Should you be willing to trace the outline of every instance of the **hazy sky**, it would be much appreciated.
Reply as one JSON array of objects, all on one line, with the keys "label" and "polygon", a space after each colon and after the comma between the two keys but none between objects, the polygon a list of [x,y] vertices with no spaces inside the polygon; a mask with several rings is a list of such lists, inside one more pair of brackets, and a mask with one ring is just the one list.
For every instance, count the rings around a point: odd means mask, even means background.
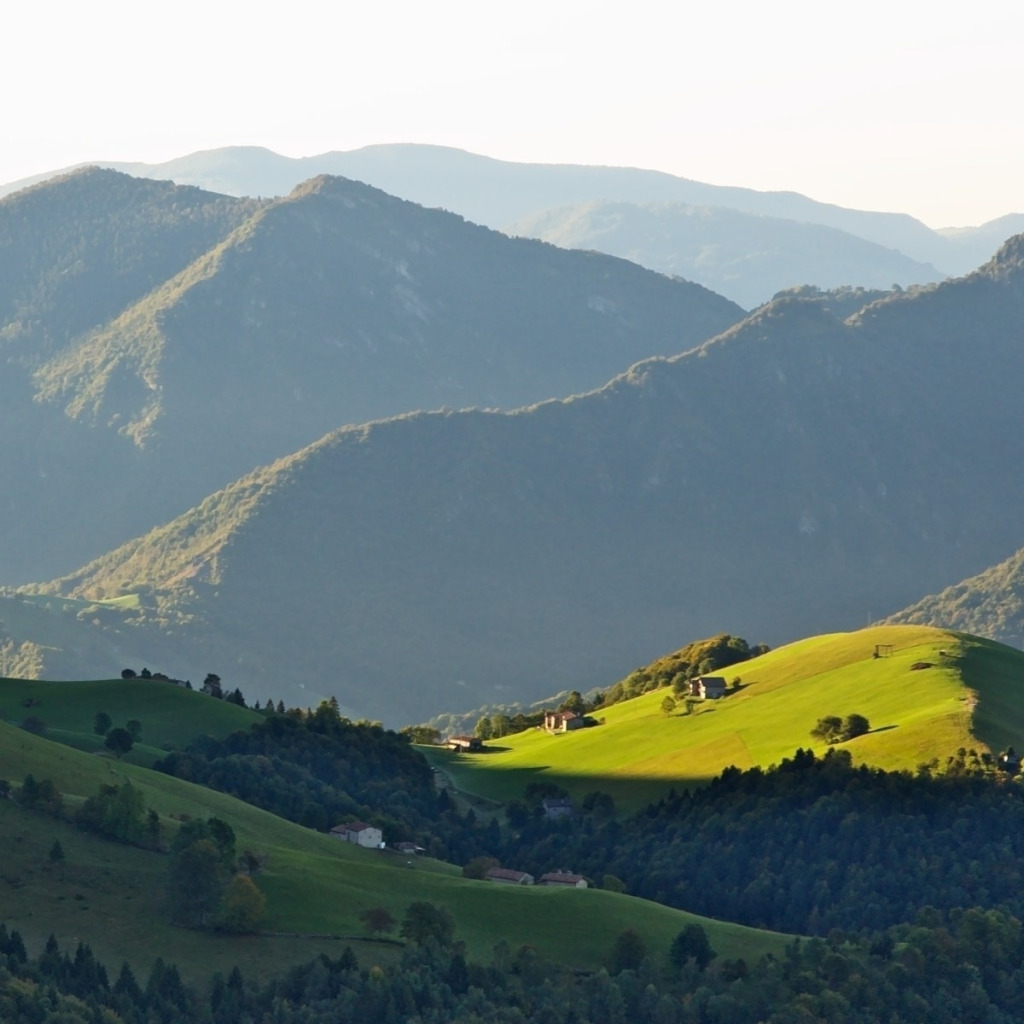
[{"label": "hazy sky", "polygon": [[970,5],[906,0],[740,2],[521,0],[505,5],[457,0],[331,0],[262,6],[225,0],[7,2],[0,20],[5,46],[0,68],[0,183],[91,159],[159,161],[196,150],[234,144],[261,145],[294,157],[382,142],[434,142],[510,160],[615,164],[653,168],[711,183],[797,191],[844,206],[909,212],[933,226],[973,224],[1024,208],[1023,17],[1011,0],[974,0]]}]

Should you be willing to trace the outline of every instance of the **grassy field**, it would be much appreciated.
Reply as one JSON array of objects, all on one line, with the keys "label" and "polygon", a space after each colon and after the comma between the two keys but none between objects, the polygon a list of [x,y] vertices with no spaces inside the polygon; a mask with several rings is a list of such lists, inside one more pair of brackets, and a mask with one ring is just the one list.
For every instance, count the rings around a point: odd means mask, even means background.
[{"label": "grassy field", "polygon": [[[0,722],[0,776],[18,784],[27,773],[54,780],[70,808],[103,785],[130,781],[160,815],[165,838],[185,816],[223,818],[235,829],[239,851],[249,848],[267,857],[267,868],[256,880],[267,899],[266,931],[283,934],[248,938],[204,935],[169,926],[162,893],[168,857],[84,835],[66,823],[0,800],[0,921],[18,929],[35,949],[53,932],[63,942],[88,941],[101,959],[116,968],[123,958],[145,973],[156,955],[177,963],[187,977],[200,978],[239,962],[244,973],[273,973],[325,951],[334,956],[350,941],[363,963],[386,962],[398,956],[394,946],[362,941],[361,910],[384,905],[399,921],[410,901],[427,900],[448,906],[456,920],[457,932],[474,958],[487,960],[497,943],[533,946],[542,955],[586,969],[599,966],[619,930],[628,925],[642,931],[654,955],[664,955],[672,938],[693,916],[648,902],[597,890],[567,891],[502,886],[462,879],[459,869],[449,864],[358,848],[288,822],[229,797],[99,753],[88,753]],[[785,937],[727,924],[701,920],[720,955],[752,957],[781,950]],[[207,733],[215,727],[206,718],[220,702],[178,690],[191,704],[191,722]],[[67,858],[55,865],[46,856],[55,838],[60,840]],[[52,684],[83,687],[83,692],[112,695],[97,684]],[[67,711],[68,732],[81,732],[82,723]],[[151,708],[139,720],[161,721]],[[124,714],[135,705],[107,703]],[[92,722],[92,701],[80,705]],[[115,682],[112,687],[130,689],[138,684]]]},{"label": "grassy field", "polygon": [[[610,793],[620,811],[637,810],[670,789],[702,783],[731,764],[741,768],[776,763],[800,747],[825,751],[825,744],[812,739],[809,732],[824,715],[864,714],[871,722],[871,733],[844,744],[856,760],[890,769],[914,769],[920,763],[955,752],[960,747],[993,748],[1024,739],[1024,655],[1003,646],[928,627],[888,626],[806,639],[721,672],[729,680],[740,676],[740,688],[718,701],[705,701],[687,715],[682,706],[667,717],[660,708],[667,691],[659,690],[596,712],[601,726],[554,736],[537,729],[492,742],[482,754],[457,754],[430,748],[427,755],[465,792],[493,800],[521,797],[528,782],[540,778],[562,784],[577,800],[595,789]],[[874,658],[876,645],[891,645],[892,652]],[[928,663],[931,667],[914,671],[914,663]]]},{"label": "grassy field", "polygon": [[115,727],[123,727],[127,721],[136,720],[142,724],[141,739],[125,760],[133,763],[150,764],[163,753],[165,747],[183,747],[202,734],[220,738],[262,720],[256,712],[163,682],[144,679],[66,682],[11,679],[0,679],[0,720],[19,725],[27,716],[36,716],[46,724],[48,737],[89,752],[104,750],[104,737],[96,734],[93,727],[97,711],[106,711]]}]

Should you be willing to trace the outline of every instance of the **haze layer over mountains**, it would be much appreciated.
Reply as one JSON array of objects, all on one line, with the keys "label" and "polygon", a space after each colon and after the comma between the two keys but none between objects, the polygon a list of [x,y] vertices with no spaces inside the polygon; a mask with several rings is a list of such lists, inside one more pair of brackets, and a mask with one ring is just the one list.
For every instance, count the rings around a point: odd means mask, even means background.
[{"label": "haze layer over mountains", "polygon": [[[651,269],[679,275],[712,288],[749,309],[767,300],[778,290],[799,285],[884,287],[925,283],[967,272],[986,260],[1007,237],[1024,229],[1024,214],[1011,214],[981,226],[935,231],[907,215],[845,209],[790,192],[766,192],[707,184],[653,171],[632,168],[510,163],[436,145],[379,145],[294,160],[258,147],[233,147],[194,153],[162,164],[112,163],[106,165],[138,176],[162,178],[236,196],[286,196],[297,184],[323,173],[360,180],[411,201],[456,212],[470,220],[500,230],[540,237],[561,245],[589,248],[635,260]],[[0,187],[0,195],[32,182],[28,180]]]}]

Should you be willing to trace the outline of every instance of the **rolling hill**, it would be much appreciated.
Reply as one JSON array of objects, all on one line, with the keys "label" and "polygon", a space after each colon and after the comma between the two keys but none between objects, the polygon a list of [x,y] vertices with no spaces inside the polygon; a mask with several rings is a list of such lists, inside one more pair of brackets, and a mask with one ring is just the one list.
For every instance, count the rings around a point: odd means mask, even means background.
[{"label": "rolling hill", "polygon": [[[216,671],[250,695],[309,705],[332,693],[350,710],[394,724],[423,720],[438,709],[535,699],[567,688],[587,690],[643,660],[644,653],[723,629],[773,644],[864,622],[994,562],[1019,546],[1021,411],[1015,384],[1024,370],[1017,326],[1024,311],[1024,239],[1016,239],[985,267],[964,279],[883,299],[841,322],[820,302],[793,296],[778,300],[713,341],[680,357],[643,361],[598,391],[505,414],[479,411],[411,415],[339,431],[211,496],[195,510],[36,592],[97,600],[145,589],[150,607],[126,617],[107,634],[178,676]],[[88,674],[108,675],[120,668],[88,666]]]},{"label": "rolling hill", "polygon": [[0,455],[0,478],[19,481],[0,496],[0,580],[13,582],[61,573],[183,511],[256,466],[295,451],[339,426],[423,408],[474,406],[508,408],[596,387],[637,359],[690,349],[740,319],[742,309],[699,286],[666,278],[620,260],[510,238],[341,178],[317,178],[278,202],[240,201],[93,168],[0,200],[1,267],[10,270],[0,288],[0,355],[10,368],[0,378],[0,421],[6,442]]},{"label": "rolling hill", "polygon": [[[157,955],[178,964],[188,978],[207,978],[213,969],[227,973],[236,962],[245,973],[277,974],[324,951],[336,957],[346,942],[357,946],[363,956],[389,962],[395,952],[385,945],[364,943],[360,910],[385,905],[398,919],[411,901],[428,900],[448,907],[471,956],[486,957],[499,939],[533,946],[543,955],[578,966],[597,966],[616,935],[627,923],[644,931],[660,949],[694,916],[610,892],[526,890],[463,879],[456,867],[423,859],[410,870],[405,857],[358,848],[288,822],[232,798],[150,770],[127,760],[116,762],[26,732],[0,720],[0,777],[19,784],[25,775],[52,780],[72,807],[104,785],[131,782],[160,817],[165,838],[185,817],[220,817],[235,829],[239,850],[250,848],[267,857],[266,868],[255,880],[267,899],[266,935],[234,939],[169,926],[163,901],[166,855],[95,838],[49,816],[0,800],[0,855],[3,859],[3,921],[37,950],[52,931],[63,945],[85,940],[113,972],[123,959],[143,974]],[[137,708],[159,738],[178,734],[187,722],[196,733],[224,730],[224,704],[165,684],[128,682],[49,684],[0,679],[0,714],[5,715],[24,692],[42,693],[43,706],[59,711],[68,734],[87,734],[96,699],[124,713]],[[725,924],[703,921],[716,947],[727,955],[753,956],[782,947],[783,937]],[[188,710],[167,714],[150,699],[161,684]],[[566,937],[559,925],[567,909],[585,926]],[[51,862],[46,852],[57,838],[65,852],[64,861]],[[67,701],[67,695],[76,685],[84,690],[80,701]],[[234,707],[231,714],[253,718],[252,713]]]},{"label": "rolling hill", "polygon": [[432,760],[445,768],[460,789],[493,800],[520,798],[529,781],[550,781],[567,789],[578,802],[594,789],[609,793],[620,811],[635,811],[665,795],[667,791],[705,782],[731,765],[743,769],[777,763],[801,747],[823,752],[827,745],[809,735],[820,717],[864,714],[873,726],[870,733],[844,743],[856,761],[892,770],[911,770],[936,758],[941,764],[961,747],[995,752],[1024,740],[1024,653],[965,634],[921,626],[888,626],[803,639],[716,674],[741,681],[738,688],[720,700],[704,700],[687,711],[680,697],[677,709],[667,715],[660,705],[670,689],[663,688],[593,712],[602,725],[554,736],[538,728],[490,742],[486,752],[467,755],[430,750]]}]

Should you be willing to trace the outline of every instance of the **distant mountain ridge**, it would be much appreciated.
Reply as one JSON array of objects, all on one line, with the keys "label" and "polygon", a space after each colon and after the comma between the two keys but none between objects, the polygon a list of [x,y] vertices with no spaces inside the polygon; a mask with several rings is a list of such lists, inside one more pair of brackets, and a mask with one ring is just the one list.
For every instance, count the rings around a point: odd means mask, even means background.
[{"label": "distant mountain ridge", "polygon": [[1024,311],[1024,238],[1016,238],[982,269],[963,279],[873,302],[843,323],[818,300],[786,296],[692,352],[638,363],[598,391],[513,412],[421,413],[339,431],[212,496],[193,511],[41,590],[83,597],[110,596],[126,585],[151,588],[158,611],[136,623],[141,638],[164,658],[196,657],[273,694],[292,684],[307,699],[329,693],[386,721],[422,720],[439,707],[469,707],[600,685],[685,638],[726,630],[775,645],[796,635],[854,626],[993,562],[1021,541],[1024,443],[1018,387],[1024,368],[1018,328]]},{"label": "distant mountain ridge", "polygon": [[[523,218],[554,207],[596,201],[646,203],[666,201],[720,208],[831,227],[905,254],[909,259],[939,268],[942,274],[963,274],[985,260],[1010,235],[1024,229],[1024,214],[1011,214],[980,227],[936,232],[908,215],[854,210],[812,200],[795,192],[764,192],[736,187],[710,185],[660,172],[636,168],[512,163],[442,146],[391,143],[292,159],[260,147],[230,147],[194,153],[161,164],[113,163],[107,165],[134,175],[168,179],[234,195],[271,196],[288,194],[299,182],[324,173],[362,180],[397,196],[429,206],[448,209],[486,226],[502,230]],[[39,176],[0,187],[0,195],[43,178]],[[826,284],[825,280],[788,281],[788,285]],[[847,284],[869,284],[867,280],[848,280]]]},{"label": "distant mountain ridge", "polygon": [[824,289],[852,285],[874,288],[939,282],[945,275],[931,265],[912,260],[901,253],[831,227],[717,207],[701,207],[678,203],[631,203],[595,201],[550,209],[521,219],[508,228],[510,234],[538,238],[566,248],[590,249],[611,253],[656,270],[700,283],[750,309],[760,305],[785,289],[811,282]]},{"label": "distant mountain ridge", "polygon": [[[11,270],[0,283],[1,422],[7,444],[0,453],[0,478],[20,481],[0,498],[0,578],[10,583],[62,572],[185,510],[256,466],[289,454],[340,426],[425,408],[476,406],[507,408],[594,388],[638,359],[690,349],[743,317],[741,308],[699,286],[667,278],[613,257],[564,251],[536,241],[514,240],[439,210],[428,210],[356,182],[321,176],[273,203],[232,199],[94,168],[0,199],[1,259]],[[74,509],[74,530],[66,528],[68,509]]]}]

